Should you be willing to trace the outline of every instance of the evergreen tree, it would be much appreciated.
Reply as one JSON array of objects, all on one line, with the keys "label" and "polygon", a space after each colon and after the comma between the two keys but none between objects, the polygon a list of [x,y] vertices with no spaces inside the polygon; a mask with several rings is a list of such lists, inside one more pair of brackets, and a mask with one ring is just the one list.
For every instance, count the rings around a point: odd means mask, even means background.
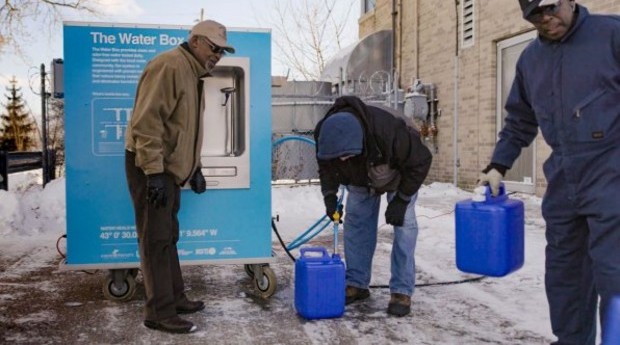
[{"label": "evergreen tree", "polygon": [[17,82],[14,76],[6,90],[10,93],[5,95],[8,101],[5,105],[5,113],[0,114],[0,149],[10,151],[26,151],[32,148],[36,145],[36,132],[37,128],[35,122],[26,110],[24,101],[20,92],[21,88],[17,87]]}]

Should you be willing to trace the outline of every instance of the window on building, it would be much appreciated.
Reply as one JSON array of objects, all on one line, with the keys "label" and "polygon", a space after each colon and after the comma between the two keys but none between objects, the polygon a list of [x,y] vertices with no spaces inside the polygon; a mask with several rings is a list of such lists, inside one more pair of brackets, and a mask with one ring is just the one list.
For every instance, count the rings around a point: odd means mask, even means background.
[{"label": "window on building", "polygon": [[474,32],[475,34],[474,25],[474,0],[465,0],[461,2],[462,6],[462,25],[461,29],[462,43],[462,47],[464,48],[472,46],[474,43]]},{"label": "window on building", "polygon": [[376,0],[361,0],[362,14],[364,14],[373,10],[376,6]]},{"label": "window on building", "polygon": [[[517,61],[522,52],[525,48],[536,36],[536,31],[532,31],[525,34],[520,35],[497,43],[497,94],[496,117],[496,129],[498,133],[503,127],[505,118],[507,114],[504,107],[514,79]],[[511,169],[506,173],[505,180],[506,185],[509,190],[527,193],[535,193],[536,142],[528,147],[523,149],[520,156],[514,163]]]}]

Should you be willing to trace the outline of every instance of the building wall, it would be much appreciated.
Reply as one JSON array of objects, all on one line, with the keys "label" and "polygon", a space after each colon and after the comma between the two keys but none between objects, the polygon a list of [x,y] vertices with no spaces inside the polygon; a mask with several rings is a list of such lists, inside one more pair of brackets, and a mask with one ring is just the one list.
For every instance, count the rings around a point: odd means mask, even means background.
[{"label": "building wall", "polygon": [[[456,182],[459,187],[470,189],[474,187],[480,171],[488,164],[496,141],[496,85],[497,51],[496,46],[498,42],[533,30],[531,24],[523,20],[517,0],[474,0],[474,44],[468,47],[461,47],[461,36],[458,37],[458,58],[457,53],[456,1],[418,0],[396,0],[396,55],[397,71],[400,76],[400,87],[404,89],[411,85],[413,80],[419,78],[424,83],[435,83],[441,111],[437,124],[439,132],[437,139],[438,147],[427,181]],[[377,0],[377,8],[359,17],[359,36],[363,37],[375,31],[392,28],[392,0]],[[542,164],[551,151],[539,135],[536,142],[536,195],[542,195],[546,184],[542,170]],[[620,0],[580,0],[580,4],[586,5],[591,12],[620,13]],[[459,27],[462,21],[461,4],[458,8]],[[458,83],[455,83],[455,68],[458,62]],[[457,131],[453,131],[456,117],[458,121]],[[458,94],[455,98],[455,84]]]}]

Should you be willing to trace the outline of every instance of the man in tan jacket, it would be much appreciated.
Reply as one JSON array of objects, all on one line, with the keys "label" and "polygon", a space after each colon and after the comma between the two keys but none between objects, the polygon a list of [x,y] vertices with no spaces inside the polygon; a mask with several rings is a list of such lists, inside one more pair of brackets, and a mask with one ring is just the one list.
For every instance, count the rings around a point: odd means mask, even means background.
[{"label": "man in tan jacket", "polygon": [[146,292],[145,319],[144,323],[146,327],[172,333],[188,333],[197,329],[192,323],[179,317],[178,314],[191,313],[204,309],[203,301],[190,301],[185,294],[176,245],[179,238],[179,225],[177,215],[180,208],[180,187],[189,181],[192,191],[203,194],[207,186],[201,171],[200,159],[203,131],[203,78],[211,70],[226,52],[234,53],[234,48],[227,43],[225,26],[208,19],[195,25],[190,32],[188,41],[175,48],[158,55],[146,65],[138,84],[133,112],[126,134],[126,176],[135,211],[136,224],[143,277]]}]

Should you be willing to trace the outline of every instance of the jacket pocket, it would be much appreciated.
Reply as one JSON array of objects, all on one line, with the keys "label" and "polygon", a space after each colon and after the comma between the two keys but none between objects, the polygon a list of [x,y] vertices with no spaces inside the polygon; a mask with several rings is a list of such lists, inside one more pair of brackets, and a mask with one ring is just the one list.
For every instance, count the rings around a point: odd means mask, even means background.
[{"label": "jacket pocket", "polygon": [[368,175],[370,182],[371,186],[375,191],[377,193],[381,193],[390,191],[396,191],[400,183],[401,176],[400,172],[394,169],[390,168],[388,164],[381,164],[374,166],[370,167],[368,171]]},{"label": "jacket pocket", "polygon": [[577,142],[592,142],[601,141],[611,136],[614,130],[618,125],[618,120],[620,116],[620,93],[611,92],[603,88],[593,91],[574,107],[571,122],[573,135],[571,137]]}]

